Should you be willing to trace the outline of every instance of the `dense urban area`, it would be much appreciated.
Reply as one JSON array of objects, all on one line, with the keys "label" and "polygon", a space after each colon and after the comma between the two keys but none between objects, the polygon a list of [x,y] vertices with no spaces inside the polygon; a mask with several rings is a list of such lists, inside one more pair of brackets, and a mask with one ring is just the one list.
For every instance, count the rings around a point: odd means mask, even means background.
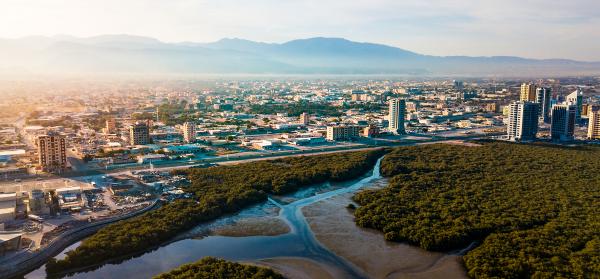
[{"label": "dense urban area", "polygon": [[[582,277],[600,273],[598,162],[600,135],[600,77],[541,79],[366,79],[330,78],[326,79],[268,78],[195,79],[174,77],[169,79],[64,79],[0,81],[0,123],[0,266],[14,266],[21,274],[44,264],[50,275],[100,264],[119,257],[129,258],[157,247],[196,225],[266,201],[272,195],[286,194],[317,183],[358,179],[372,168],[385,152],[380,172],[391,181],[386,188],[360,192],[353,197],[359,207],[354,212],[358,225],[383,231],[386,240],[406,242],[434,251],[448,251],[474,245],[463,257],[468,275],[475,278]],[[191,273],[218,272],[226,279],[241,273],[250,278],[282,278],[279,274],[265,268],[209,258],[156,277],[161,278],[184,278]],[[51,258],[71,243],[85,239],[62,259]]]}]

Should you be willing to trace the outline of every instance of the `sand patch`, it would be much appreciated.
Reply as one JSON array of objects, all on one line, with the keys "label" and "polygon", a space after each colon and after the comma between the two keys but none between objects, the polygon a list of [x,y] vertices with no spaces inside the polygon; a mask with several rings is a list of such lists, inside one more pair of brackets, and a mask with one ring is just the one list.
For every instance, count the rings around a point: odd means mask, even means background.
[{"label": "sand patch", "polygon": [[210,230],[210,235],[215,235],[233,237],[262,236],[274,236],[289,233],[290,229],[284,221],[275,217],[259,217],[257,218],[248,218],[237,220],[233,223],[218,227]]},{"label": "sand patch", "polygon": [[378,231],[359,228],[354,224],[354,217],[346,207],[350,201],[351,194],[336,197],[312,205],[303,209],[303,213],[306,217],[316,238],[325,246],[335,253],[356,265],[372,278],[467,278],[466,273],[462,266],[459,256],[448,255],[443,253],[435,253],[426,251],[417,247],[405,244],[385,241],[382,234]]}]

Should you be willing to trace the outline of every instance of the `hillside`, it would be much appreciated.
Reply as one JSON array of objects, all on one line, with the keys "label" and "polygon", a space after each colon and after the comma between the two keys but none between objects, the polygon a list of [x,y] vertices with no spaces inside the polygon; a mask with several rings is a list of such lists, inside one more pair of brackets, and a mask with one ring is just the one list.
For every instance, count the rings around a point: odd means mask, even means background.
[{"label": "hillside", "polygon": [[29,37],[18,39],[0,39],[0,73],[50,73],[55,74],[90,73],[115,74],[124,73],[167,74],[340,74],[415,75],[513,76],[517,75],[532,76],[593,74],[600,74],[600,62],[584,62],[558,59],[540,60],[504,56],[486,57],[451,56],[445,57],[424,55],[395,47],[378,44],[355,42],[339,38],[312,38],[295,40],[279,44],[255,42],[241,39],[225,39],[211,43],[184,42],[180,43],[166,43],[152,38],[124,35],[105,35],[89,38],[80,38],[68,36],[40,37]]}]

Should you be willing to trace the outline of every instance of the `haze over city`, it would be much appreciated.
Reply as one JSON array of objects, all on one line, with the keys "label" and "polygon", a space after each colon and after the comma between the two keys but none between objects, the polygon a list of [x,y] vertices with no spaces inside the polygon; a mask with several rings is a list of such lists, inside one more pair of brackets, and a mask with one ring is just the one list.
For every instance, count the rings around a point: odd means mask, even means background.
[{"label": "haze over city", "polygon": [[0,278],[15,279],[189,279],[393,279],[600,278],[600,2],[588,0],[555,1],[377,0],[340,1],[328,0],[275,1],[207,0],[3,0],[0,4]]},{"label": "haze over city", "polygon": [[381,43],[428,55],[447,56],[455,55],[478,56],[518,56],[537,59],[560,58],[587,61],[598,61],[600,56],[600,31],[597,27],[600,23],[600,3],[594,0],[548,1],[537,0],[531,1],[467,1],[435,0],[417,1],[367,0],[351,1],[325,0],[280,1],[270,0],[248,1],[233,0],[219,1],[179,0],[174,1],[146,0],[96,0],[88,1],[66,0],[49,1],[29,0],[6,0],[0,3],[0,17],[3,23],[0,27],[0,37],[11,38],[40,35],[51,36],[60,34],[86,37],[109,34],[126,34],[153,37],[166,42],[212,42],[224,38],[240,38],[263,42],[280,43],[296,39],[315,37],[340,37],[355,41]]}]

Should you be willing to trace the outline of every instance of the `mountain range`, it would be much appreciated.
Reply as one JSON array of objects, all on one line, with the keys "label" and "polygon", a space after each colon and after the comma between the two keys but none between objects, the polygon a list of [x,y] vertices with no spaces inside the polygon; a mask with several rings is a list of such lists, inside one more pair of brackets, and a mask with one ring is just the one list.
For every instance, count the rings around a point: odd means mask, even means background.
[{"label": "mountain range", "polygon": [[355,42],[339,38],[312,38],[295,40],[283,43],[263,43],[240,39],[224,39],[210,43],[183,42],[179,43],[165,43],[153,38],[125,35],[106,35],[84,38],[60,35],[51,37],[27,37],[16,39],[0,39],[0,73],[71,74],[118,74],[122,73],[145,74],[317,74],[344,75],[444,75],[467,76],[546,76],[569,75],[600,75],[600,62],[586,62],[563,59],[548,59],[544,60],[505,56],[480,57],[458,56],[437,56],[425,55],[390,46],[379,44]]}]

